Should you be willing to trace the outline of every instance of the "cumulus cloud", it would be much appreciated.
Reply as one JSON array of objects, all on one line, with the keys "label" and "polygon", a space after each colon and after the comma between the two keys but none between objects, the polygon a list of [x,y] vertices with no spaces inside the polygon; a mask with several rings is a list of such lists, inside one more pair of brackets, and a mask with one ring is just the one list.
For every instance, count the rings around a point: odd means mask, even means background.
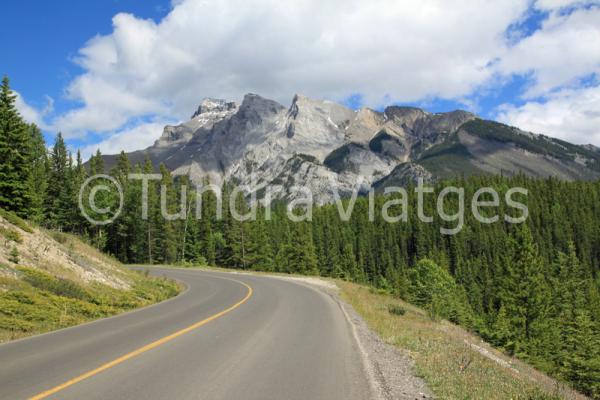
[{"label": "cumulus cloud", "polygon": [[454,98],[467,95],[490,78],[493,71],[488,67],[505,47],[503,31],[527,9],[527,0],[484,2],[429,0],[417,3],[382,0],[370,2],[359,0],[310,0],[299,2],[228,0],[230,1],[174,0],[171,13],[158,23],[128,14],[117,14],[113,19],[113,31],[110,35],[94,37],[80,51],[77,61],[85,71],[66,88],[68,96],[84,105],[58,118],[54,124],[69,136],[81,136],[87,131],[103,131],[115,129],[131,118],[141,115],[171,115],[185,119],[205,95],[238,100],[247,92],[256,92],[288,104],[296,91],[310,96],[340,100],[354,93],[361,93],[366,104],[374,106],[393,101],[414,101],[432,97]]},{"label": "cumulus cloud", "polygon": [[557,0],[544,0],[536,2],[536,8],[550,12],[549,16],[543,23],[541,28],[509,49],[498,65],[500,72],[506,75],[517,74],[530,77],[530,84],[522,95],[526,102],[520,106],[505,104],[499,107],[498,119],[509,124],[538,133],[542,133],[577,143],[589,143],[600,144],[600,85],[598,81],[600,74],[600,6],[600,2]]},{"label": "cumulus cloud", "polygon": [[38,108],[27,103],[23,97],[19,92],[14,92],[16,96],[15,102],[15,106],[25,121],[30,123],[34,123],[42,129],[48,129],[48,125],[45,123],[44,118],[47,115],[52,112],[54,100],[48,96],[46,98],[46,105],[42,108]]},{"label": "cumulus cloud", "polygon": [[[499,71],[503,74],[511,74],[530,75],[533,82],[524,95],[529,98],[543,96],[560,87],[577,85],[580,79],[590,75],[600,73],[600,8],[582,8],[566,15],[552,14],[545,20],[540,29],[516,44],[505,53],[499,64]],[[556,0],[552,3],[562,3]]]},{"label": "cumulus cloud", "polygon": [[112,134],[106,139],[98,143],[86,146],[81,149],[82,157],[87,160],[91,155],[95,154],[98,149],[103,154],[115,154],[124,151],[129,152],[145,148],[153,144],[159,137],[164,127],[169,121],[157,121],[155,122],[143,123],[130,129],[124,129]]},{"label": "cumulus cloud", "polygon": [[531,101],[520,107],[504,104],[497,118],[503,122],[529,131],[542,133],[576,143],[583,144],[600,144],[600,86],[577,89],[565,89],[552,94],[546,101]]},{"label": "cumulus cloud", "polygon": [[534,5],[539,10],[555,12],[569,8],[588,6],[596,4],[600,4],[600,1],[596,0],[537,0]]}]

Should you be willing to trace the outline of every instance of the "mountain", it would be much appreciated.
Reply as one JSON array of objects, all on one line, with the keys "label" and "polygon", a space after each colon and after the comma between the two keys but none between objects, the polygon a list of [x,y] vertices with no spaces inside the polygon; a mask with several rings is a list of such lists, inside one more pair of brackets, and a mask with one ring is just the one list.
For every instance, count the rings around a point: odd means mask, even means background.
[{"label": "mountain", "polygon": [[[317,204],[333,200],[332,184],[336,185],[341,196],[347,195],[358,185],[363,192],[374,186],[380,189],[390,185],[402,185],[420,178],[430,181],[459,175],[498,174],[512,175],[520,172],[536,177],[555,176],[563,180],[594,179],[600,177],[600,151],[594,146],[580,146],[480,118],[471,113],[459,110],[445,113],[430,113],[415,107],[390,106],[381,112],[366,108],[356,111],[333,102],[316,100],[300,95],[294,96],[290,108],[255,94],[247,94],[241,104],[217,99],[204,99],[189,121],[177,126],[166,126],[162,135],[152,147],[128,154],[133,163],[142,162],[147,154],[156,165],[163,163],[176,174],[188,174],[196,184],[208,179],[213,183],[231,182],[246,185],[263,196],[266,185],[283,185],[283,190],[272,197],[291,198],[299,196],[293,187],[297,185],[310,187]],[[116,156],[104,156],[107,167],[115,164]]]}]

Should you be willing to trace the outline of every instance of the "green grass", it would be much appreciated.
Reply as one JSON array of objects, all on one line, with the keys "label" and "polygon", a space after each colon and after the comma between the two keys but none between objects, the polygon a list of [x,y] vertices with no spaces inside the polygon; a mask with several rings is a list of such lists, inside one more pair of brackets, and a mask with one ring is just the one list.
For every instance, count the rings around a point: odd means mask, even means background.
[{"label": "green grass", "polygon": [[16,271],[20,279],[0,275],[0,342],[58,329],[117,314],[129,310],[161,301],[176,295],[179,291],[177,284],[167,279],[148,277],[141,274],[135,274],[131,288],[127,290],[122,290],[98,283],[84,285],[68,279],[58,278],[43,271],[25,267],[17,267]]},{"label": "green grass", "polygon": [[7,241],[11,241],[17,243],[22,243],[23,241],[21,234],[17,231],[13,229],[7,228],[0,226],[0,235],[4,237]]},{"label": "green grass", "polygon": [[480,399],[484,400],[529,399],[569,399],[584,398],[523,363],[507,358],[487,347],[488,351],[510,363],[512,370],[483,355],[468,343],[484,346],[478,338],[457,326],[445,321],[432,320],[423,310],[378,291],[347,282],[338,281],[342,296],[366,321],[372,330],[387,342],[396,346],[406,352],[414,360],[417,375],[422,377],[437,399]]},{"label": "green grass", "polygon": [[28,225],[28,223],[13,213],[0,208],[0,216],[7,220],[10,223],[16,226],[22,230],[28,233],[33,233],[33,229]]}]

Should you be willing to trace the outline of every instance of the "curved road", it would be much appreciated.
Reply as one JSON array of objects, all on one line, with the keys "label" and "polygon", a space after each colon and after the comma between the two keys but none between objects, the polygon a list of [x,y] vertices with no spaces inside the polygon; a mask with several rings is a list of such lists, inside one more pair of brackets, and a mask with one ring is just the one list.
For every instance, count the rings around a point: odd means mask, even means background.
[{"label": "curved road", "polygon": [[0,399],[189,399],[262,400],[323,399],[364,400],[370,398],[369,386],[351,329],[338,304],[327,295],[319,291],[293,282],[266,277],[188,270],[151,268],[152,273],[164,275],[185,282],[188,288],[179,296],[156,305],[83,325],[0,345]]}]

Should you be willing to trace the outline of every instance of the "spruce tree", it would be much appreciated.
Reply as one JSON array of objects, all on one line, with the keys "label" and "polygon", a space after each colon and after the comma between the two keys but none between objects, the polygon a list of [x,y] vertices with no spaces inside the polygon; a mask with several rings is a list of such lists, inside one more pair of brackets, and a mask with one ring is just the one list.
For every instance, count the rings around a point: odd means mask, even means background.
[{"label": "spruce tree", "polygon": [[30,155],[30,164],[31,172],[28,178],[27,183],[30,201],[29,214],[29,218],[33,221],[42,225],[45,221],[46,201],[48,184],[48,170],[49,166],[48,157],[46,146],[43,136],[39,128],[34,124],[29,126],[31,150]]},{"label": "spruce tree", "polygon": [[[165,192],[160,194],[162,198],[164,193],[164,198],[157,202],[154,212],[157,225],[156,240],[156,252],[157,260],[168,265],[177,261],[177,250],[176,221],[171,221],[163,215],[163,210],[168,214],[174,214],[178,211],[177,198],[174,188],[173,179],[169,170],[162,163],[159,168],[162,178],[160,182],[161,190],[164,187]],[[161,201],[165,202],[166,209],[162,210]]]},{"label": "spruce tree", "polygon": [[30,130],[19,114],[15,106],[16,95],[10,90],[9,79],[5,75],[0,88],[0,207],[13,211],[22,216],[27,217],[31,201],[30,196],[31,192],[28,183],[31,171],[31,151]]},{"label": "spruce tree", "polygon": [[71,217],[75,206],[71,178],[71,166],[70,155],[67,149],[61,133],[59,132],[50,156],[47,198],[47,206],[49,221],[51,226],[60,230],[68,229],[71,225],[72,221]]},{"label": "spruce tree", "polygon": [[542,273],[543,261],[540,257],[530,231],[527,226],[521,226],[511,240],[511,249],[502,295],[502,302],[506,309],[507,316],[511,322],[512,329],[515,333],[515,339],[514,348],[508,349],[512,353],[527,357],[528,354],[535,353],[540,349],[535,349],[531,339],[543,333],[545,327],[549,304],[548,295],[549,291],[546,282]]}]

